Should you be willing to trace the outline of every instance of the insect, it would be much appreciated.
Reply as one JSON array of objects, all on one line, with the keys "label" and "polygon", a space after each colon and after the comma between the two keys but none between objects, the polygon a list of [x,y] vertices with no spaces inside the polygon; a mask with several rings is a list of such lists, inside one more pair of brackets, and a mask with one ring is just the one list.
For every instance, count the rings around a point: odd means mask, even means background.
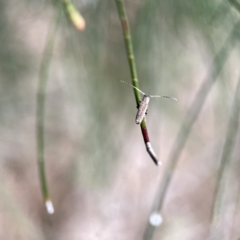
[{"label": "insect", "polygon": [[139,102],[138,110],[136,115],[136,119],[135,120],[136,124],[140,124],[144,118],[147,114],[148,107],[150,100],[150,98],[157,98],[157,97],[161,98],[161,97],[165,98],[169,98],[174,100],[177,101],[177,99],[169,96],[152,95],[148,95],[146,94],[142,91],[136,87],[126,82],[122,81],[121,82],[126,84],[134,88],[138,91],[143,94],[143,97],[140,103]]}]

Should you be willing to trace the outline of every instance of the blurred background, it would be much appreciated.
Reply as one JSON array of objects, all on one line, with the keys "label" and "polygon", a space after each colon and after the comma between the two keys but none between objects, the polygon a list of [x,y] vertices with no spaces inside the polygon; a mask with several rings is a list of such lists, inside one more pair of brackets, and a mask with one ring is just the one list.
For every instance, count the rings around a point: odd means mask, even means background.
[{"label": "blurred background", "polygon": [[[155,98],[151,100],[147,119],[148,129],[152,145],[163,166],[156,167],[146,151],[140,128],[135,122],[136,104],[132,89],[119,81],[131,81],[120,21],[114,1],[100,0],[76,0],[75,3],[86,21],[86,29],[81,32],[76,30],[62,14],[56,37],[52,59],[50,64],[46,95],[45,136],[45,154],[47,175],[51,197],[55,207],[55,214],[47,216],[42,198],[37,166],[36,129],[36,99],[40,67],[48,31],[56,19],[57,6],[48,1],[30,0],[2,0],[0,4],[0,188],[0,239],[9,240],[66,240],[114,240],[156,239],[167,240],[198,240],[209,239],[209,230],[214,203],[218,169],[221,161],[236,88],[240,75],[240,60],[239,53],[240,25],[234,28],[239,20],[240,14],[225,0],[198,0],[171,0],[125,1],[131,29],[140,87],[146,93],[172,96],[178,98],[178,102]],[[216,239],[227,239],[236,240],[240,237],[239,198],[239,133],[231,143],[232,153],[229,157],[221,213],[221,233]],[[177,146],[182,146],[179,156],[175,158],[177,164],[161,210],[163,221],[151,237],[144,237],[149,217],[158,196],[159,187],[165,178],[168,165]],[[206,81],[203,93],[198,91]],[[187,129],[189,120],[193,128]]]}]

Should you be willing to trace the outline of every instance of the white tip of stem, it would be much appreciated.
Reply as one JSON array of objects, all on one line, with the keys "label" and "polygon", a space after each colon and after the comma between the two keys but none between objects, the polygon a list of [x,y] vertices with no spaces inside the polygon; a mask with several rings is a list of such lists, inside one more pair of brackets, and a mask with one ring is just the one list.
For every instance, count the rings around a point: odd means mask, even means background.
[{"label": "white tip of stem", "polygon": [[157,164],[157,166],[161,166],[162,164],[162,162],[158,161]]},{"label": "white tip of stem", "polygon": [[46,211],[47,209],[48,214],[53,214],[54,213],[54,209],[53,204],[51,200],[47,200],[46,202],[45,200]]},{"label": "white tip of stem", "polygon": [[153,226],[157,227],[161,225],[163,221],[163,219],[161,215],[157,212],[153,212],[150,216],[149,221],[149,223]]}]

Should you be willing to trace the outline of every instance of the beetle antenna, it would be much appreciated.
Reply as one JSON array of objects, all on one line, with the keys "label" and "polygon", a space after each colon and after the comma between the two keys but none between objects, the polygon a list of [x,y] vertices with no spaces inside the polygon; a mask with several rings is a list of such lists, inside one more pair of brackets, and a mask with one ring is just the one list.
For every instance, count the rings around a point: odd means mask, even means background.
[{"label": "beetle antenna", "polygon": [[177,99],[173,97],[167,96],[154,95],[150,95],[151,98],[158,98],[156,97],[163,98],[169,98],[174,100],[177,101]]},{"label": "beetle antenna", "polygon": [[122,81],[121,82],[126,84],[134,88],[144,95],[146,95],[146,94],[136,87],[126,82]]}]

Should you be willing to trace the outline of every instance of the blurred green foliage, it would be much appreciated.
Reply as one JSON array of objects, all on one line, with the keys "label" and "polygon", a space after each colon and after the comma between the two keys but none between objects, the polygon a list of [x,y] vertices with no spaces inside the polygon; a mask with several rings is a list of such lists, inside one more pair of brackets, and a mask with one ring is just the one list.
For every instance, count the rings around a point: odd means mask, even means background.
[{"label": "blurred green foliage", "polygon": [[[114,1],[80,0],[74,2],[86,21],[86,29],[80,33],[72,27],[67,19],[61,20],[49,73],[46,100],[46,126],[45,130],[46,150],[46,168],[53,200],[56,206],[56,214],[51,218],[45,215],[43,207],[37,172],[35,124],[36,97],[39,68],[48,28],[57,9],[54,2],[30,0],[21,1],[10,0],[0,2],[0,134],[1,139],[0,150],[0,195],[0,239],[99,239],[103,240],[114,239],[142,239],[158,186],[158,182],[162,180],[173,143],[200,86],[212,70],[213,60],[222,48],[233,27],[240,17],[239,13],[226,1],[219,0],[211,1],[171,0],[125,1],[131,28],[140,86],[143,91],[150,94],[170,95],[179,98],[178,103],[166,100],[155,100],[151,102],[147,120],[152,145],[164,164],[160,170],[155,167],[145,150],[139,127],[134,123],[136,108],[132,90],[119,82],[130,81],[130,75],[121,28]],[[166,198],[162,214],[164,221],[156,232],[155,239],[172,240],[170,239],[199,240],[205,239],[208,233],[214,186],[216,182],[216,174],[223,147],[235,87],[239,77],[239,44],[234,48],[229,47],[228,57],[215,84],[212,88],[194,124],[181,155]],[[224,201],[224,220],[233,223],[231,227],[225,225],[224,231],[235,240],[239,236],[239,212],[233,210],[233,206],[238,206],[236,200],[239,178],[239,156],[237,147],[233,151],[229,182]],[[237,31],[232,40],[238,41],[239,35]],[[238,147],[239,135],[234,143]],[[15,219],[25,219],[22,223]]]}]

